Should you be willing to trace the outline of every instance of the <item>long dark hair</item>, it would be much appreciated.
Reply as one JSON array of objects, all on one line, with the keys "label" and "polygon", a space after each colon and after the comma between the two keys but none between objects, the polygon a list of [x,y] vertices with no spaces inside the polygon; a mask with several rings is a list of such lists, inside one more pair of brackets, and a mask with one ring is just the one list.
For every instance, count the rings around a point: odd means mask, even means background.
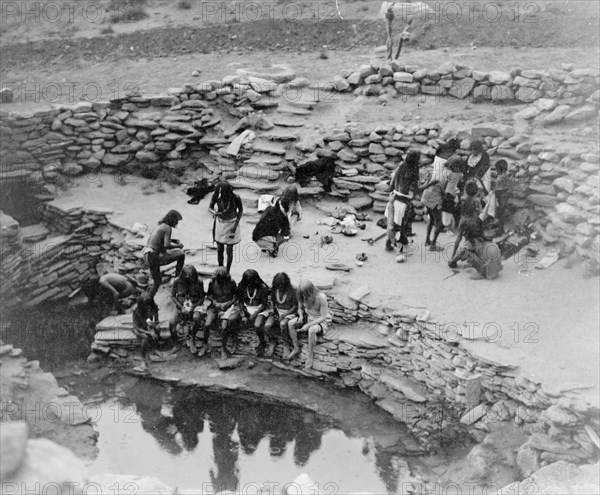
[{"label": "long dark hair", "polygon": [[186,264],[182,269],[176,281],[186,284],[188,286],[190,286],[197,283],[199,279],[197,271],[195,267],[190,264]]},{"label": "long dark hair", "polygon": [[144,292],[138,296],[136,310],[135,308],[135,312],[139,317],[142,322],[158,313],[158,308],[152,296],[148,292]]},{"label": "long dark hair", "polygon": [[160,224],[164,223],[172,227],[176,226],[178,222],[182,220],[182,215],[176,210],[171,210],[159,221],[159,225]]},{"label": "long dark hair", "polygon": [[268,289],[267,285],[262,279],[256,270],[249,269],[244,272],[241,280],[238,286],[240,298],[243,298],[246,290],[250,288],[255,288],[264,287]]},{"label": "long dark hair", "polygon": [[221,180],[216,186],[213,195],[212,201],[217,203],[220,210],[224,210],[226,206],[231,203],[235,196],[233,188],[231,184],[225,180]]},{"label": "long dark hair", "polygon": [[273,290],[278,290],[282,292],[287,292],[294,289],[291,283],[289,276],[284,272],[280,272],[275,275],[272,282],[272,286]]}]

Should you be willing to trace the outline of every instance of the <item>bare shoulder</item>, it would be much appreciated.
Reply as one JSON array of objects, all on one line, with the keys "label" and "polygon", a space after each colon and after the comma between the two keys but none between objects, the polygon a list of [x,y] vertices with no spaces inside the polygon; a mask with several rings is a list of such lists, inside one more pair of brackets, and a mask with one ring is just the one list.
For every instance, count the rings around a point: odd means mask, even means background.
[{"label": "bare shoulder", "polygon": [[320,291],[322,292],[319,292],[318,297],[319,305],[323,305],[327,306],[328,305],[328,301],[326,296],[324,292]]}]

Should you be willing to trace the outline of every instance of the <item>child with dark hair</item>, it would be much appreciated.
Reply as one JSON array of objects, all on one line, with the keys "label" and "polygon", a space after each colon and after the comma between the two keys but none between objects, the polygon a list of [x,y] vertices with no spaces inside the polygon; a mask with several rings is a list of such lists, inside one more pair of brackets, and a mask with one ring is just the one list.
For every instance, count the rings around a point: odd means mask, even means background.
[{"label": "child with dark hair", "polygon": [[[245,271],[238,286],[238,299],[242,306],[243,311],[242,322],[243,326],[253,326],[259,338],[259,345],[257,348],[257,355],[263,355],[266,346],[265,331],[265,324],[267,320],[272,314],[272,310],[269,303],[269,289],[267,285],[255,270],[250,269]],[[269,346],[266,355],[268,357],[272,355],[275,348],[276,342],[271,335],[268,335]]]},{"label": "child with dark hair", "polygon": [[175,276],[178,276],[185,263],[185,255],[182,250],[183,244],[176,240],[171,238],[173,228],[175,228],[182,219],[182,215],[177,210],[170,210],[160,222],[158,226],[151,234],[148,240],[147,246],[143,250],[144,259],[149,268],[153,280],[153,284],[149,292],[152,297],[154,297],[159,288],[162,281],[162,276],[160,270],[161,266],[176,262]]},{"label": "child with dark hair", "polygon": [[273,335],[271,328],[278,327],[283,343],[283,359],[290,359],[290,333],[294,330],[292,321],[296,316],[298,306],[298,302],[296,290],[292,285],[289,277],[285,272],[280,272],[275,275],[272,282],[271,297],[271,301],[274,312],[267,320],[265,324],[265,331],[271,335]]},{"label": "child with dark hair", "polygon": [[253,230],[252,238],[259,246],[263,251],[267,251],[272,257],[277,257],[279,246],[289,238],[290,234],[290,224],[284,205],[288,205],[287,200],[282,199],[276,201],[274,205],[267,207]]},{"label": "child with dark hair", "polygon": [[506,171],[507,173],[508,165],[507,160],[501,159],[495,162],[488,170],[482,180],[486,195],[484,199],[485,205],[480,217],[482,221],[491,220],[485,224],[491,227],[495,222],[501,234],[503,230],[503,224],[504,208],[506,204],[508,188]]},{"label": "child with dark hair", "polygon": [[452,257],[453,259],[464,236],[464,227],[472,228],[471,225],[476,224],[480,232],[482,233],[482,225],[479,216],[482,209],[480,200],[477,196],[479,190],[477,184],[473,181],[468,181],[465,186],[465,193],[466,193],[461,202],[461,218],[458,227],[458,235],[455,241]]},{"label": "child with dark hair", "polygon": [[145,358],[153,345],[160,339],[160,333],[158,315],[158,308],[152,296],[149,292],[144,292],[138,297],[136,307],[133,312],[132,316],[133,320],[133,332],[141,342],[142,355]]},{"label": "child with dark hair", "polygon": [[226,266],[229,273],[233,260],[233,247],[241,241],[240,221],[243,214],[243,207],[240,196],[235,194],[232,186],[228,181],[224,180],[217,184],[209,206],[209,211],[214,214],[213,235],[213,239],[217,245],[217,251],[218,263],[220,267],[224,266],[224,255],[226,246],[227,261]]},{"label": "child with dark hair", "polygon": [[[189,346],[191,352],[195,354],[198,350],[196,344],[196,334],[201,329],[202,320],[205,315],[204,307],[203,305],[205,297],[204,285],[199,278],[196,270],[193,265],[185,265],[182,270],[178,278],[174,282],[171,293],[171,298],[176,308],[176,311],[169,324],[169,329],[174,342],[181,341],[186,342]],[[177,330],[186,322],[191,324],[191,328],[189,333],[182,333]],[[206,348],[202,347],[199,353],[200,356],[206,352]]]},{"label": "child with dark hair", "polygon": [[461,220],[460,231],[465,240],[463,247],[457,253],[453,254],[452,260],[448,264],[450,268],[456,268],[459,261],[468,261],[477,271],[479,276],[471,278],[481,278],[492,279],[496,278],[502,269],[501,254],[497,244],[484,239],[478,218],[468,217]]},{"label": "child with dark hair", "polygon": [[207,311],[207,315],[204,327],[205,332],[204,337],[205,345],[208,345],[209,332],[212,324],[218,322],[221,334],[221,358],[226,359],[231,355],[227,347],[227,343],[230,337],[234,337],[238,329],[241,315],[238,299],[238,292],[236,283],[231,277],[228,270],[224,267],[220,267],[215,270],[211,281],[208,288],[207,295],[210,299],[211,303]]},{"label": "child with dark hair", "polygon": [[465,180],[474,179],[480,182],[487,171],[490,165],[490,160],[488,155],[484,149],[482,141],[474,140],[471,144],[471,152],[467,159],[467,167],[465,175]]}]

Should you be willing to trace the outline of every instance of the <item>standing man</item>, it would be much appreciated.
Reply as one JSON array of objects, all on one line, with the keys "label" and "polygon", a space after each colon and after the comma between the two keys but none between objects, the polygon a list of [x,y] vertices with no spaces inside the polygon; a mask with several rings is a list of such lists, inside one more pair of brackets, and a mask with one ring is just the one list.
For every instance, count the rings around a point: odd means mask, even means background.
[{"label": "standing man", "polygon": [[176,262],[176,267],[175,276],[178,277],[185,263],[185,255],[182,250],[183,244],[176,240],[171,238],[172,231],[182,219],[182,215],[177,210],[170,210],[160,222],[158,226],[151,234],[147,244],[143,251],[144,259],[149,268],[154,283],[149,291],[150,296],[153,298],[161,284],[162,278],[160,267],[166,265]]}]

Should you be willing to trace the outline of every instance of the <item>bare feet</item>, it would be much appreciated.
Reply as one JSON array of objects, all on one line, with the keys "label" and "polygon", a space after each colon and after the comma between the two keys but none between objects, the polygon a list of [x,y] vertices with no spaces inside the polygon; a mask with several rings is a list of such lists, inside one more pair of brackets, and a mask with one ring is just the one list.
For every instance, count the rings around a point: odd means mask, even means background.
[{"label": "bare feet", "polygon": [[284,358],[284,359],[289,360],[300,354],[300,348],[297,348],[295,347],[290,354],[285,357]]},{"label": "bare feet", "polygon": [[221,359],[224,360],[228,359],[230,356],[229,350],[228,352],[227,349],[223,348],[221,350]]},{"label": "bare feet", "polygon": [[288,345],[284,344],[283,345],[283,350],[282,357],[283,359],[287,359],[288,354],[290,353],[290,349]]},{"label": "bare feet", "polygon": [[267,349],[266,354],[265,352],[266,357],[271,357],[275,351],[276,343],[272,342],[268,345]]},{"label": "bare feet", "polygon": [[313,367],[313,363],[314,359],[311,357],[309,358],[308,358],[305,364],[304,368],[307,369],[307,370],[312,368]]},{"label": "bare feet", "polygon": [[208,349],[207,345],[203,344],[201,344],[197,351],[197,356],[199,357],[203,357],[206,353]]}]

